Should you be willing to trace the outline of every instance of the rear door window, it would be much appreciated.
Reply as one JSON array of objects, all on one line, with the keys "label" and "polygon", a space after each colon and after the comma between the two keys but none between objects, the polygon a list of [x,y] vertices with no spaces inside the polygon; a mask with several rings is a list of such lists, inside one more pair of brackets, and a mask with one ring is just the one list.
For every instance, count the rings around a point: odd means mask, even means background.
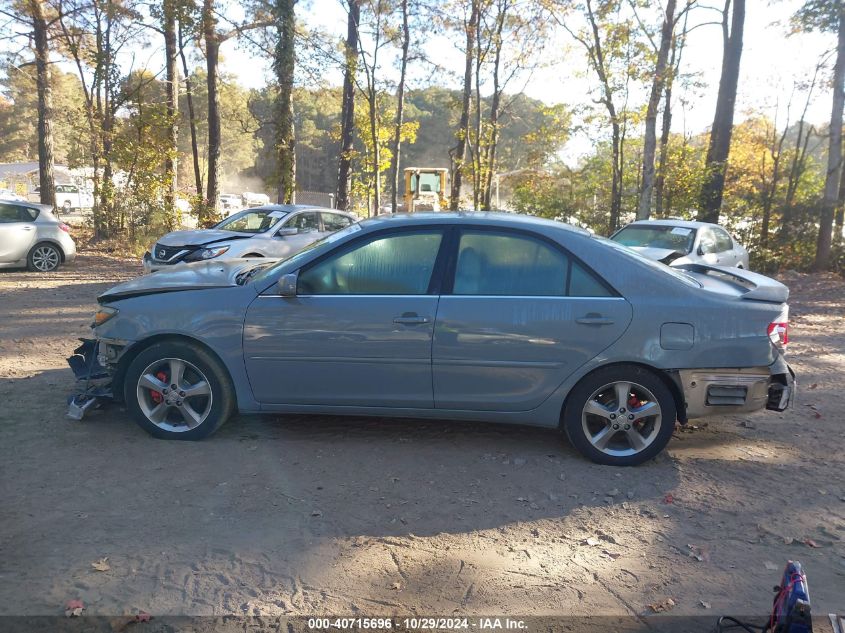
[{"label": "rear door window", "polygon": [[348,226],[352,223],[351,219],[346,216],[334,213],[323,213],[321,214],[325,232],[326,231],[333,232],[344,228]]},{"label": "rear door window", "polygon": [[4,205],[0,204],[0,223],[12,223],[21,221],[20,216],[20,212],[21,208],[13,205]]},{"label": "rear door window", "polygon": [[297,228],[299,233],[306,233],[317,232],[320,230],[319,223],[319,218],[317,212],[305,212],[297,215],[289,220],[285,227],[288,228]]}]

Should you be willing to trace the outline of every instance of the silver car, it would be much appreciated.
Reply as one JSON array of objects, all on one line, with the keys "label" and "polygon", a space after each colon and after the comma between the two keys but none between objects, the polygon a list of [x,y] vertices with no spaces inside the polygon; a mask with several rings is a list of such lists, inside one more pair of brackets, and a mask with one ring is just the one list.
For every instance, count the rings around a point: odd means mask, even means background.
[{"label": "silver car", "polygon": [[233,214],[210,229],[186,230],[171,232],[159,239],[142,258],[145,272],[153,272],[171,267],[176,264],[215,259],[250,258],[280,258],[289,256],[331,233],[353,224],[357,218],[351,214],[324,208],[298,205],[265,205]]},{"label": "silver car", "polygon": [[57,219],[50,206],[27,202],[3,200],[0,204],[0,268],[14,268],[27,267],[30,271],[49,272],[56,270],[61,264],[73,261],[76,256],[76,246],[70,235],[68,226]]},{"label": "silver car", "polygon": [[644,220],[630,223],[612,235],[610,239],[633,249],[651,259],[675,266],[693,263],[711,265],[728,266],[749,269],[749,256],[745,248],[722,227],[716,224],[692,221],[676,220]]},{"label": "silver car", "polygon": [[667,445],[677,420],[787,406],[794,378],[782,355],[787,341],[787,287],[772,279],[736,268],[690,265],[691,270],[674,269],[642,257],[631,250],[562,223],[509,214],[420,213],[372,218],[347,227],[285,260],[271,264],[245,260],[202,262],[120,284],[100,296],[93,335],[70,361],[79,377],[105,376],[114,397],[123,400],[139,425],[157,438],[198,439],[210,434],[235,412],[343,414],[492,421],[560,428],[584,456],[603,464],[633,465],[652,458]]}]

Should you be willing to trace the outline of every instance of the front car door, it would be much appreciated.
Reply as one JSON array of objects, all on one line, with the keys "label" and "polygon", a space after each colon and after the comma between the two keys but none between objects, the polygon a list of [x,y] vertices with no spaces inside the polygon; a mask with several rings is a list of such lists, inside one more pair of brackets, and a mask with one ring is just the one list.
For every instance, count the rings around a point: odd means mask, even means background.
[{"label": "front car door", "polygon": [[291,404],[431,408],[433,404],[431,365],[431,341],[438,300],[433,281],[436,262],[443,242],[443,230],[426,228],[369,234],[344,245],[299,270],[296,297],[274,296],[274,288],[256,299],[247,311],[244,336],[244,356],[251,386],[258,402],[270,404]]},{"label": "front car door", "polygon": [[287,257],[298,252],[322,236],[319,214],[313,211],[295,212],[274,229],[271,239],[264,245],[268,255],[274,257]]},{"label": "front car door", "polygon": [[631,318],[631,306],[585,266],[567,254],[561,247],[538,236],[515,231],[476,229],[461,230],[451,293],[448,277],[439,304],[432,351],[433,379],[436,409],[526,411],[537,407],[574,371],[610,345],[624,332]]},{"label": "front car door", "polygon": [[32,212],[21,206],[0,203],[0,263],[11,263],[21,261],[25,259],[36,238],[36,226],[34,221],[35,217]]}]

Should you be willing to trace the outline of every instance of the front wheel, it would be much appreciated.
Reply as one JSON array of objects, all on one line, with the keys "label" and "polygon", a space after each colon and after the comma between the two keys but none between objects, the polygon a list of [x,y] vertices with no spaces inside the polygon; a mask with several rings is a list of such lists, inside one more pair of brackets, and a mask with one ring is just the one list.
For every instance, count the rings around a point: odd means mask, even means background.
[{"label": "front wheel", "polygon": [[587,458],[599,464],[621,466],[634,466],[652,459],[664,449],[673,434],[676,417],[676,409],[674,399],[669,389],[657,375],[645,368],[633,365],[621,365],[597,370],[580,381],[569,394],[563,415],[563,427],[572,444]]},{"label": "front wheel", "polygon": [[196,345],[180,342],[165,342],[155,344],[144,350],[129,364],[124,384],[124,396],[128,409],[139,426],[155,437],[163,439],[198,440],[210,435],[225,422],[235,409],[235,395],[226,370],[218,360]]}]

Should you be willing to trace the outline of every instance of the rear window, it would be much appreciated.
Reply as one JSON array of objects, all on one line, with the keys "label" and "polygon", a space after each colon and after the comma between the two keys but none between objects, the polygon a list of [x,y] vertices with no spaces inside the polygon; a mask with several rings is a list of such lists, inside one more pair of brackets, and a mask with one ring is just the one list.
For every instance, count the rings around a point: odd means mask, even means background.
[{"label": "rear window", "polygon": [[667,249],[683,254],[687,254],[691,252],[696,236],[696,229],[678,226],[656,225],[635,225],[625,227],[612,236],[612,240],[626,246],[635,247],[645,247]]}]

